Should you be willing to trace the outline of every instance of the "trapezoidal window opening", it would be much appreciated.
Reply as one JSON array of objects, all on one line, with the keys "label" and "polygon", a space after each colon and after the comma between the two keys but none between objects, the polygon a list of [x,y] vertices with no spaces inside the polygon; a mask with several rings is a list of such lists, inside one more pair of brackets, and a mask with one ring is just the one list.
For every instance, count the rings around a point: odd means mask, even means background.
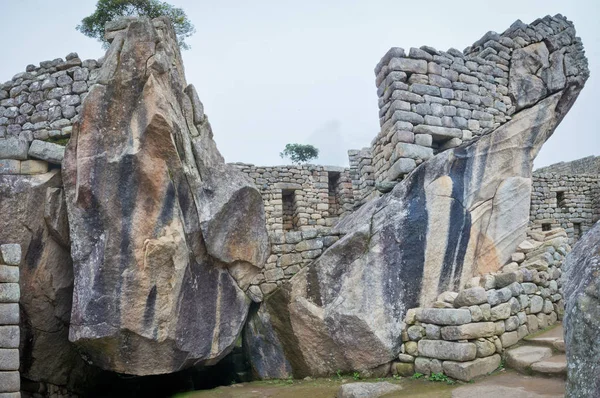
[{"label": "trapezoidal window opening", "polygon": [[557,207],[562,208],[564,208],[563,209],[567,207],[566,205],[564,191],[557,191],[556,194]]},{"label": "trapezoidal window opening", "polygon": [[283,230],[288,231],[294,230],[297,228],[297,224],[295,215],[296,211],[295,198],[295,190],[282,189],[282,218]]},{"label": "trapezoidal window opening", "polygon": [[551,229],[551,224],[549,223],[543,223],[542,226],[542,231],[550,231]]}]

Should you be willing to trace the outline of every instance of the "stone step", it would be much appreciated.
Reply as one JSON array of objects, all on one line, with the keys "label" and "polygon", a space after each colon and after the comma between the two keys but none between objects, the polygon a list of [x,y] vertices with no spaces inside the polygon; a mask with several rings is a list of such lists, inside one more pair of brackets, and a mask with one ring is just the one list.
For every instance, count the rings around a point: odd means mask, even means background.
[{"label": "stone step", "polygon": [[567,373],[567,368],[566,355],[562,354],[558,355],[555,355],[549,358],[532,364],[531,369],[534,373],[545,376],[560,377],[566,377]]},{"label": "stone step", "polygon": [[552,357],[552,350],[548,347],[526,345],[508,350],[505,357],[505,363],[507,367],[514,369],[523,373],[528,373],[533,364],[548,359]]},{"label": "stone step", "polygon": [[528,345],[532,345],[548,347],[555,351],[565,353],[564,333],[563,329],[562,324],[557,324],[557,325],[541,333],[526,337],[524,340]]}]

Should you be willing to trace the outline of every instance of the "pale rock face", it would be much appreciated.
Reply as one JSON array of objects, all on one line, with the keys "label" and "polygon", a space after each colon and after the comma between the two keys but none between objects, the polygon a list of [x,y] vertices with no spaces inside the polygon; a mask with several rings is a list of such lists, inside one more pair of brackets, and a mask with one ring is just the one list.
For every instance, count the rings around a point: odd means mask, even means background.
[{"label": "pale rock face", "polygon": [[568,375],[566,396],[581,397],[587,397],[600,396],[600,379],[598,375],[600,371],[600,333],[600,278],[600,222],[597,222],[574,246],[572,251],[568,254],[563,265],[563,290],[566,302],[565,313],[563,323],[565,331],[565,341],[567,361],[567,371]]},{"label": "pale rock face", "polygon": [[64,181],[69,217],[74,277],[74,287],[69,339],[78,345],[84,357],[103,369],[134,375],[170,373],[195,364],[215,364],[231,350],[246,320],[250,299],[244,292],[253,276],[260,271],[268,254],[268,240],[261,196],[252,183],[223,161],[212,138],[212,131],[194,89],[186,85],[181,58],[173,30],[166,19],[129,19],[119,31],[114,25],[110,31],[112,43],[95,84],[90,89],[66,152],[63,164]]},{"label": "pale rock face", "polygon": [[[533,161],[541,148],[575,101],[588,75],[583,50],[575,49],[579,64],[574,74],[565,77],[565,87],[550,93],[547,88],[548,74],[540,77],[535,74],[551,67],[548,48],[541,42],[517,51],[509,72],[511,79],[521,79],[521,83],[512,85],[518,112],[494,130],[459,146],[445,151],[422,163],[389,193],[364,205],[337,225],[336,230],[346,235],[265,300],[261,309],[269,314],[252,320],[262,324],[262,328],[278,337],[269,341],[269,352],[275,352],[290,364],[294,377],[319,376],[343,371],[371,369],[393,360],[399,354],[404,315],[409,308],[431,305],[442,292],[456,290],[466,285],[473,277],[500,270],[507,263],[525,237],[529,214]],[[511,304],[500,304],[514,296],[509,287],[499,290],[498,302],[504,311],[494,311],[497,320],[510,317]],[[261,346],[262,340],[249,334],[247,343]],[[250,361],[265,363],[259,354]],[[475,357],[475,345],[470,356]],[[279,370],[281,364],[272,363]],[[558,74],[560,67],[551,71]]]}]

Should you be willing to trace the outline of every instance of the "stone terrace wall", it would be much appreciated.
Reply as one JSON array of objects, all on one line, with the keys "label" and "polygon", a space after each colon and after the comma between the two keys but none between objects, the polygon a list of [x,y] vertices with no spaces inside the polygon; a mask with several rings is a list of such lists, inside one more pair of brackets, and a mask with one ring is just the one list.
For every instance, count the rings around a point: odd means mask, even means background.
[{"label": "stone terrace wall", "polygon": [[71,135],[72,125],[81,110],[81,105],[91,85],[95,82],[101,63],[95,60],[81,61],[76,53],[70,53],[65,60],[59,58],[52,61],[42,61],[39,66],[28,65],[25,72],[18,73],[11,80],[0,85],[0,174],[39,174],[47,172],[51,164],[60,165],[64,151],[64,145]]},{"label": "stone terrace wall", "polygon": [[600,179],[598,175],[564,175],[535,172],[533,180],[533,188],[531,200],[530,221],[530,228],[541,230],[561,227],[565,229],[572,244],[592,227],[594,223],[600,219]]},{"label": "stone terrace wall", "polygon": [[516,344],[529,334],[553,324],[563,316],[564,302],[561,287],[561,265],[570,248],[565,230],[557,229],[543,233],[530,232],[530,238],[523,242],[513,257],[513,262],[508,264],[498,273],[474,278],[471,283],[458,293],[450,292],[442,293],[432,308],[420,308],[408,310],[406,317],[407,328],[403,335],[402,353],[392,367],[394,373],[407,376],[415,372],[424,374],[443,373],[453,378],[466,381],[491,372],[499,367],[504,350]]},{"label": "stone terrace wall", "polygon": [[600,156],[589,156],[587,157],[568,162],[560,162],[552,165],[537,169],[535,172],[538,174],[548,174],[550,173],[562,175],[573,175],[577,174],[596,175],[600,175]]},{"label": "stone terrace wall", "polygon": [[[381,130],[371,144],[371,164],[363,170],[354,169],[350,172],[358,176],[357,185],[376,186],[369,181],[378,182],[400,180],[420,163],[438,153],[493,130],[509,120],[514,113],[533,104],[539,97],[563,89],[566,81],[579,73],[578,64],[584,65],[586,60],[573,58],[582,48],[581,40],[576,36],[573,24],[561,15],[539,19],[528,25],[518,21],[502,34],[489,32],[463,52],[453,49],[439,51],[427,46],[412,48],[407,52],[401,48],[392,48],[384,56],[375,69]],[[514,96],[524,87],[532,87],[527,96]],[[512,102],[514,97],[526,98],[519,103]],[[362,191],[359,196],[364,197],[371,193]],[[542,60],[538,66],[538,58]]]}]

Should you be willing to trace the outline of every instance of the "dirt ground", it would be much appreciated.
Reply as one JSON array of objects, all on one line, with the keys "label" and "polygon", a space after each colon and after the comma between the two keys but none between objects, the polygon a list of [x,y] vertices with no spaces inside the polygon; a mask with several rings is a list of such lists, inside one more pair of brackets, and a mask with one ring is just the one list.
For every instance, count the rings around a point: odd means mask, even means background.
[{"label": "dirt ground", "polygon": [[[415,380],[410,378],[392,379],[362,380],[375,382],[383,380],[403,386],[402,390],[384,396],[388,397],[437,398],[553,398],[564,397],[565,389],[565,384],[564,380],[527,376],[508,370],[502,370],[493,375],[482,378],[470,383],[462,383],[448,384],[444,382],[434,382],[421,379]],[[312,398],[331,398],[335,396],[338,389],[341,384],[353,382],[352,378],[332,378],[330,379],[302,380],[277,380],[246,383],[178,395],[177,398],[256,398],[260,397],[295,398],[307,397]]]}]

